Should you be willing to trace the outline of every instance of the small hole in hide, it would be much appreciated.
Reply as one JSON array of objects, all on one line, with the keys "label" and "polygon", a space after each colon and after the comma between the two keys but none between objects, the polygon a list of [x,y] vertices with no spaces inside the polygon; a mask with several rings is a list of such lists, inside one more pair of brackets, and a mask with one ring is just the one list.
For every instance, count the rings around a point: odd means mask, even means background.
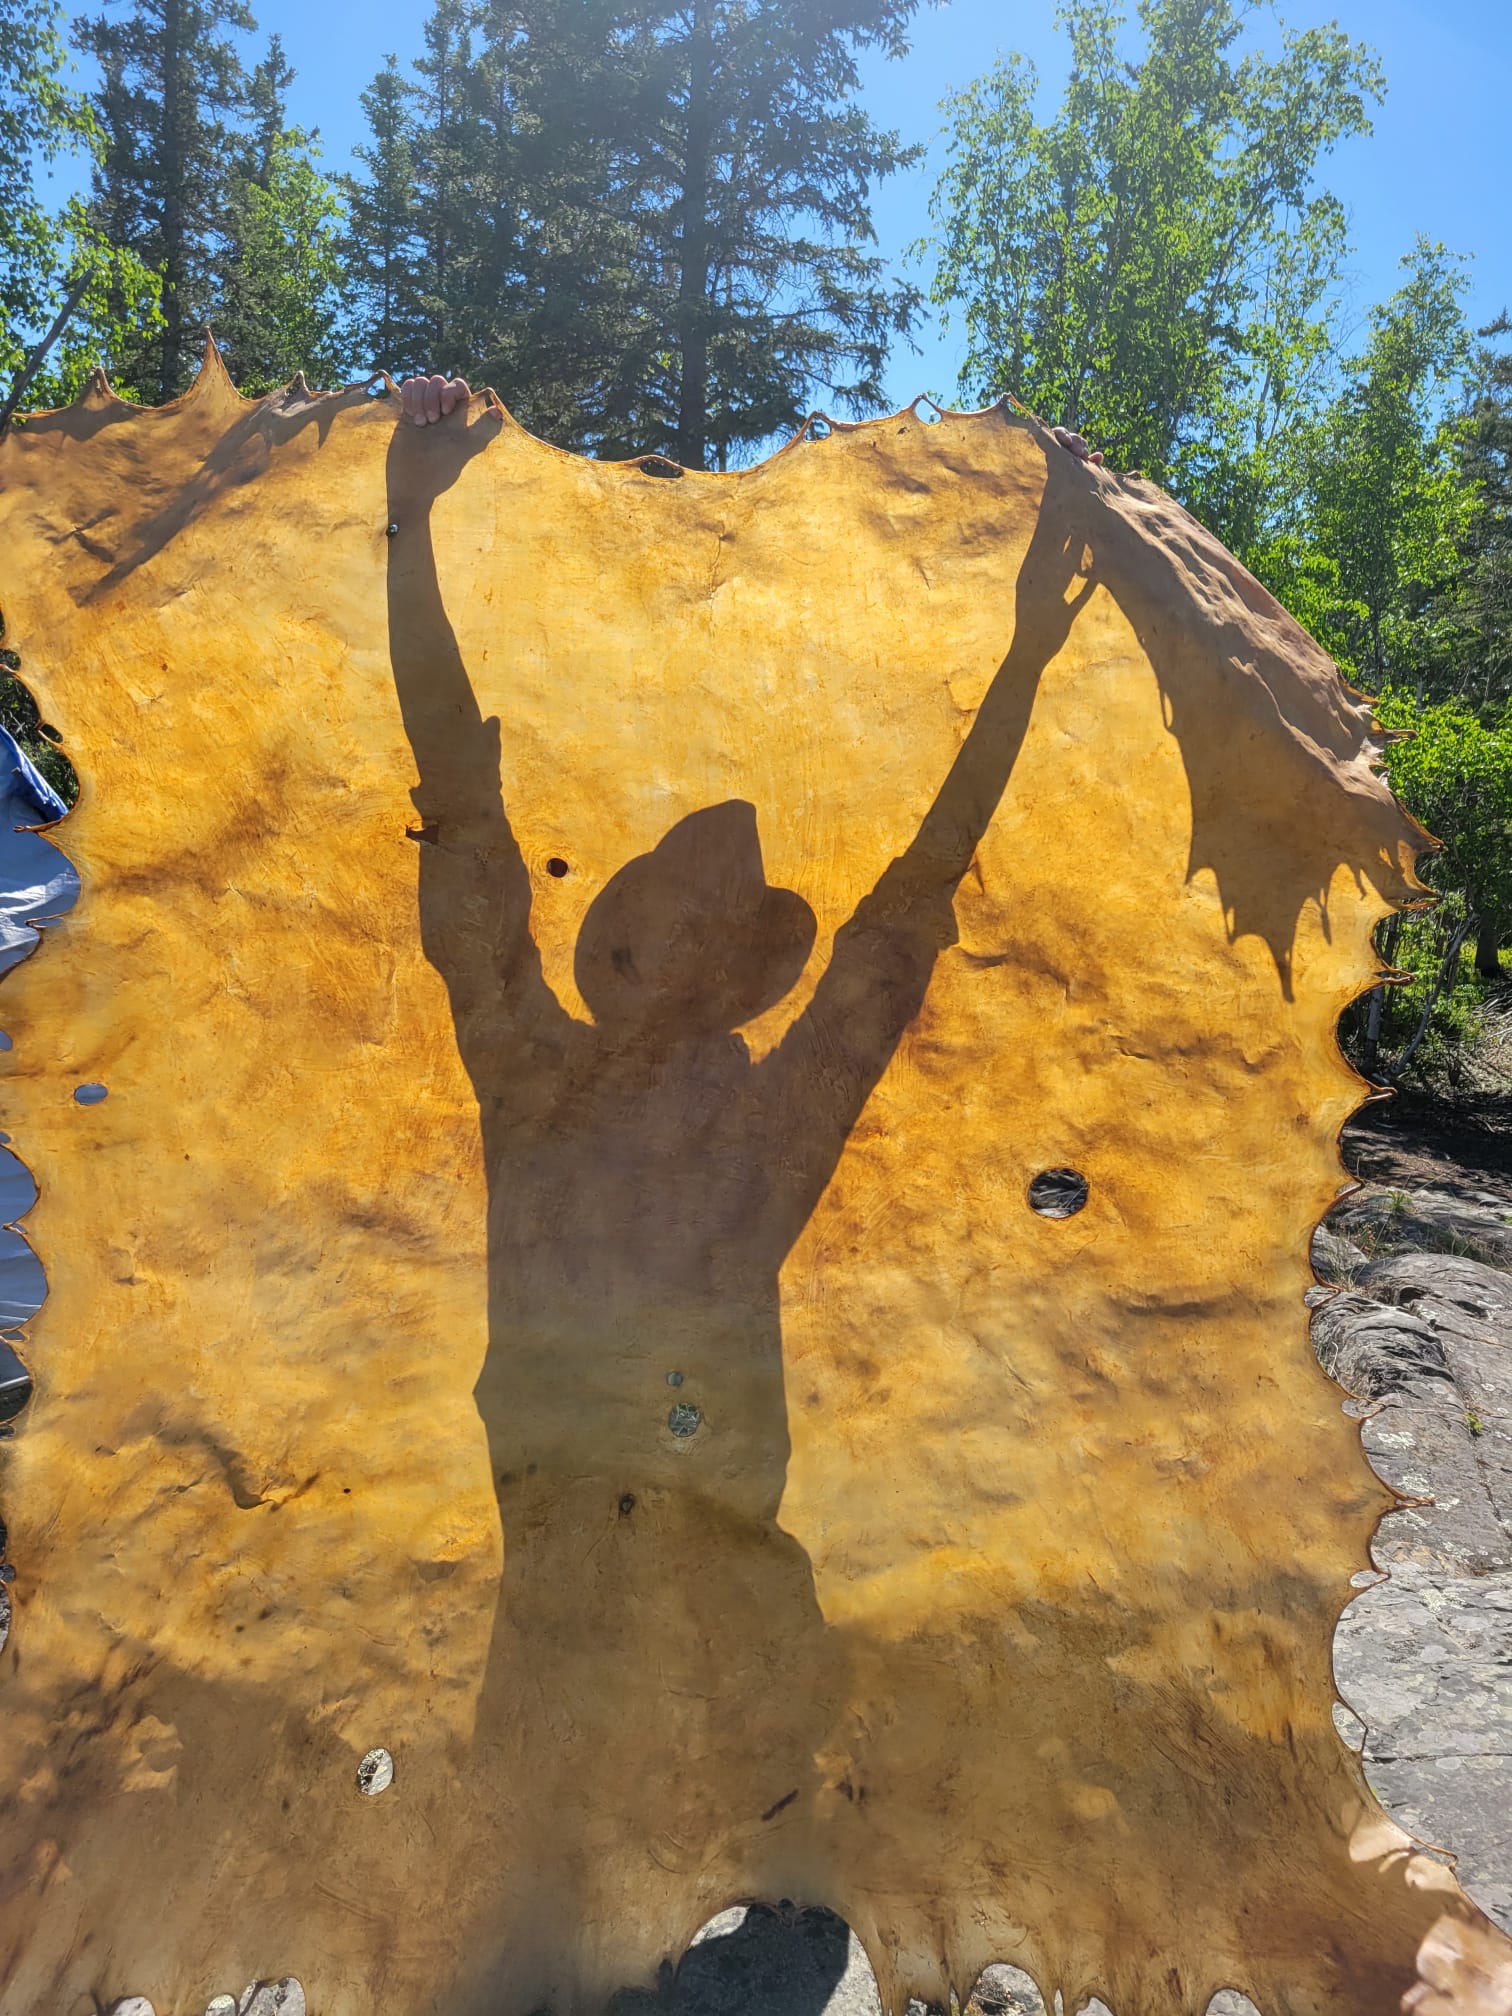
[{"label": "small hole in hide", "polygon": [[61,746],[64,738],[61,733],[55,726],[48,722],[38,720],[38,733],[56,745]]},{"label": "small hole in hide", "polygon": [[356,1777],[359,1791],[366,1796],[374,1797],[386,1790],[392,1783],[394,1775],[394,1763],[391,1755],[385,1748],[376,1747],[364,1755],[357,1768]]},{"label": "small hole in hide", "polygon": [[549,875],[558,879],[565,877],[569,872],[569,863],[561,857],[553,856],[546,861],[546,868]]},{"label": "small hole in hide", "polygon": [[684,473],[681,467],[667,458],[660,456],[649,456],[641,459],[637,465],[642,473],[662,479],[673,480],[680,479]]},{"label": "small hole in hide", "polygon": [[1031,1209],[1044,1218],[1061,1219],[1072,1217],[1082,1210],[1088,1201],[1089,1187],[1087,1179],[1077,1171],[1065,1168],[1041,1171],[1029,1184],[1028,1201]]},{"label": "small hole in hide", "polygon": [[0,667],[12,672],[19,672],[22,662],[18,653],[11,649],[6,648],[0,651]]},{"label": "small hole in hide", "polygon": [[397,536],[399,528],[397,521],[390,521],[386,524],[385,531],[386,538],[391,539]]},{"label": "small hole in hide", "polygon": [[435,844],[438,838],[439,829],[438,822],[431,820],[424,820],[418,827],[406,828],[406,837],[419,844]]},{"label": "small hole in hide", "polygon": [[666,1382],[669,1387],[676,1388],[680,1387],[684,1381],[684,1374],[679,1370],[668,1371],[666,1378]]},{"label": "small hole in hide", "polygon": [[636,1500],[633,1494],[625,1493],[619,1500],[619,1512],[622,1517],[627,1517],[635,1510]]},{"label": "small hole in hide", "polygon": [[73,1095],[74,1101],[82,1106],[92,1106],[101,1103],[109,1096],[107,1087],[101,1083],[92,1081],[80,1085],[75,1088]]},{"label": "small hole in hide", "polygon": [[13,1046],[12,1040],[6,1032],[0,1030],[0,1052],[7,1052],[11,1050]]},{"label": "small hole in hide", "polygon": [[672,1434],[680,1438],[692,1437],[701,1425],[702,1418],[700,1410],[688,1403],[678,1402],[670,1411],[667,1424]]}]

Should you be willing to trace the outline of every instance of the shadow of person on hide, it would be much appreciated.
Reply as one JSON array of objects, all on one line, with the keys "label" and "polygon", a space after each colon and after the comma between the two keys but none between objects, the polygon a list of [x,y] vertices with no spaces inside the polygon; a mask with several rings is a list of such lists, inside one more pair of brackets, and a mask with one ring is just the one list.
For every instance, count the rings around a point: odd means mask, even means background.
[{"label": "shadow of person on hide", "polygon": [[777,1522],[789,1454],[778,1274],[832,1176],[857,1119],[923,1002],[939,952],[955,942],[954,895],[1004,792],[1027,727],[1038,682],[1092,590],[1082,540],[1044,509],[1017,582],[1012,643],[919,831],[842,927],[808,1006],[759,1064],[738,1031],[794,988],[814,947],[816,918],[800,894],[767,885],[754,807],[736,799],[696,810],[612,876],[590,903],[577,940],[574,977],[594,1020],[575,1020],[549,988],[530,927],[533,883],[502,798],[500,725],[482,716],[442,598],[431,534],[431,508],[503,423],[461,414],[425,434],[401,422],[389,448],[388,616],[393,679],[417,766],[420,926],[425,954],[446,984],[459,1052],[478,1102],[488,1200],[488,1350],[476,1390],[502,1512],[505,1565],[473,1757],[500,1785],[498,1837],[481,1859],[517,1857],[507,1972],[522,2009],[575,1997],[553,1950],[618,1867],[649,1870],[642,1893],[668,1896],[723,1849],[738,1862],[774,1827],[809,1839],[816,1761],[841,1697],[806,1555]]}]

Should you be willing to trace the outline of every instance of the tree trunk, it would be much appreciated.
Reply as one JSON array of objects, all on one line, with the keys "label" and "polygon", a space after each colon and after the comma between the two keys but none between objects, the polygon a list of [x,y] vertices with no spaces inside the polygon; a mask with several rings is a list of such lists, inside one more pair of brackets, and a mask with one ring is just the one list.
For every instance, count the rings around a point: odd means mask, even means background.
[{"label": "tree trunk", "polygon": [[[1385,996],[1385,984],[1377,984],[1368,996],[1361,1061],[1362,1074],[1374,1078],[1378,1065],[1381,1027]],[[1394,914],[1386,921],[1379,950],[1382,963],[1387,966],[1393,965],[1400,929],[1400,916]]]},{"label": "tree trunk", "polygon": [[162,129],[163,246],[164,250],[161,307],[165,325],[161,341],[160,399],[166,403],[181,389],[185,350],[184,287],[187,263],[185,189],[187,154],[185,124],[189,114],[191,95],[188,89],[188,54],[184,45],[183,0],[165,0],[162,35],[163,67]]},{"label": "tree trunk", "polygon": [[1498,920],[1483,916],[1477,932],[1475,956],[1475,969],[1479,977],[1495,980],[1502,977],[1503,970],[1499,958],[1501,931]]},{"label": "tree trunk", "polygon": [[712,50],[708,16],[710,0],[694,0],[689,48],[689,78],[680,227],[681,267],[677,319],[681,366],[676,458],[686,468],[704,470],[707,461],[708,391],[709,186],[711,162],[711,88]]},{"label": "tree trunk", "polygon": [[1386,1071],[1386,1078],[1393,1084],[1397,1083],[1406,1071],[1428,1031],[1433,1011],[1439,999],[1454,983],[1462,948],[1466,939],[1476,927],[1474,916],[1467,916],[1453,931],[1437,976],[1423,1007],[1418,1023],[1404,1050]]}]

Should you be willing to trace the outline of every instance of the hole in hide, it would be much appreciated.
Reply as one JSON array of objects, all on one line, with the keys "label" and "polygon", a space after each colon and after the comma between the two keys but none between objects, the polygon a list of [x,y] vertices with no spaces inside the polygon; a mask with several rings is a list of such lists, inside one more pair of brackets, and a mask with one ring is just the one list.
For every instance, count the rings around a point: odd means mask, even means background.
[{"label": "hole in hide", "polygon": [[1041,1216],[1054,1219],[1064,1219],[1076,1215],[1088,1202],[1089,1186],[1087,1179],[1077,1171],[1065,1167],[1041,1171],[1029,1184],[1028,1201],[1031,1209]]},{"label": "hole in hide", "polygon": [[548,874],[557,879],[565,877],[569,872],[569,863],[561,857],[553,856],[547,860],[546,867]]},{"label": "hole in hide", "polygon": [[692,1437],[700,1427],[702,1418],[700,1410],[688,1403],[678,1402],[669,1412],[667,1424],[672,1434],[680,1438]]},{"label": "hole in hide", "polygon": [[678,1388],[684,1383],[684,1374],[678,1370],[668,1371],[666,1378],[666,1382],[669,1387]]},{"label": "hole in hide", "polygon": [[391,1755],[385,1748],[376,1747],[364,1755],[357,1768],[356,1777],[359,1791],[366,1796],[374,1797],[386,1790],[392,1783],[394,1775],[394,1763]]},{"label": "hole in hide", "polygon": [[982,2016],[1045,2016],[1046,2005],[1032,1977],[1020,1968],[996,1962],[984,1970],[968,2000],[968,2008]]},{"label": "hole in hide", "polygon": [[655,477],[670,480],[680,479],[685,474],[680,466],[663,456],[654,455],[642,458],[637,465],[642,473]]},{"label": "hole in hide", "polygon": [[93,1081],[78,1085],[73,1094],[74,1101],[82,1106],[92,1106],[101,1103],[109,1096],[107,1087],[101,1083]]},{"label": "hole in hide", "polygon": [[[722,1911],[699,1931],[675,1970],[668,1964],[659,1989],[621,1989],[609,2002],[609,2016],[710,2016],[712,2012],[783,2011],[795,2016],[816,2016],[830,2008],[876,2009],[876,1987],[865,1957],[844,1921],[828,1910],[783,1904],[777,1907],[759,1904]],[[836,2000],[842,1981],[846,1992]]]}]

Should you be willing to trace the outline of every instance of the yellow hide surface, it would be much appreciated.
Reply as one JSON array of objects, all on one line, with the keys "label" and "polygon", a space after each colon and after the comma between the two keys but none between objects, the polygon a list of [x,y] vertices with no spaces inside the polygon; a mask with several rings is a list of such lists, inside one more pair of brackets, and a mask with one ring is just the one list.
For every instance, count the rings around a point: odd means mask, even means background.
[{"label": "yellow hide surface", "polygon": [[[8,642],[82,775],[81,803],[56,836],[83,877],[79,905],[6,986],[3,1122],[42,1192],[27,1226],[52,1288],[24,1350],[37,1389],[0,1473],[18,1613],[0,1671],[0,1967],[5,2015],[82,2016],[130,1991],[179,2016],[256,1977],[297,1974],[315,2016],[575,2016],[640,1983],[725,1904],[780,1896],[833,1906],[865,1940],[888,2004],[961,1992],[995,1959],[1124,2016],[1197,2011],[1232,1984],[1270,2016],[1378,2016],[1395,2009],[1427,1926],[1474,1907],[1381,1813],[1332,1724],[1331,1633],[1389,1502],[1307,1340],[1308,1235],[1343,1182],[1335,1138],[1362,1089],[1336,1049],[1336,1016],[1373,975],[1372,926],[1410,892],[1418,835],[1374,772],[1369,711],[1265,592],[1153,486],[1081,465],[1007,411],[841,427],[728,477],[586,463],[536,442],[483,398],[439,428],[396,432],[392,398],[238,398],[215,358],[177,407],[138,412],[98,389],[0,443],[0,585]],[[1087,1178],[1086,1209],[1060,1220],[1030,1210],[1030,1180],[1058,1168]],[[393,1752],[393,1787],[364,1799],[355,1768],[371,1745]]]}]

